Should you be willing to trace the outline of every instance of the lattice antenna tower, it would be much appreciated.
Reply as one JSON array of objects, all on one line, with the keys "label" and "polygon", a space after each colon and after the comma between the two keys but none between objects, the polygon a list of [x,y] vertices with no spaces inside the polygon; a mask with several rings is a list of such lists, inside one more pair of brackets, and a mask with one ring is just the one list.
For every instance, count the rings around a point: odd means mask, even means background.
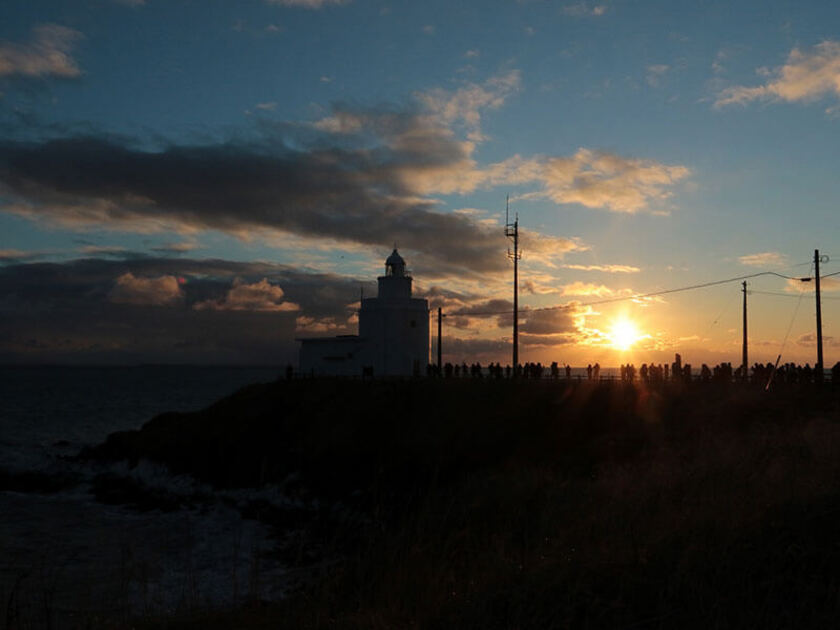
[{"label": "lattice antenna tower", "polygon": [[518,263],[522,255],[519,249],[518,213],[515,214],[515,219],[512,224],[509,219],[509,194],[506,198],[506,209],[505,236],[513,241],[513,251],[508,247],[507,254],[508,258],[513,260],[514,268],[513,299],[513,347],[512,352],[513,370],[513,374],[517,376],[519,363],[518,340]]}]

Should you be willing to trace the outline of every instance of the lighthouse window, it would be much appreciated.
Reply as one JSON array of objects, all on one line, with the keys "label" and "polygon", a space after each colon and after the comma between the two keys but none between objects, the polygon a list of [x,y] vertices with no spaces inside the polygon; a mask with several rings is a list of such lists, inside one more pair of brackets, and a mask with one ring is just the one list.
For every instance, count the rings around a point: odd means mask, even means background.
[{"label": "lighthouse window", "polygon": [[415,328],[416,328],[416,322],[415,320],[411,320],[410,323],[410,327]]}]

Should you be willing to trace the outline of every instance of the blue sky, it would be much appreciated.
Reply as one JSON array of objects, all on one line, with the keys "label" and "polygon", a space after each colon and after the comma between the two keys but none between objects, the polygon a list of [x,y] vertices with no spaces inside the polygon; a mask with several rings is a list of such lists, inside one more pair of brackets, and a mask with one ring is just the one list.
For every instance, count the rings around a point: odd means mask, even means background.
[{"label": "blue sky", "polygon": [[[413,269],[418,291],[452,315],[447,338],[452,360],[506,360],[510,334],[504,318],[468,314],[510,308],[510,274],[501,227],[506,194],[520,216],[524,243],[522,304],[557,309],[523,314],[523,358],[573,363],[667,360],[676,350],[695,361],[740,360],[740,326],[737,283],[650,300],[593,305],[589,303],[774,269],[790,276],[808,275],[815,247],[830,256],[823,273],[840,270],[837,157],[840,116],[840,6],[832,2],[552,2],[535,0],[484,2],[157,1],[28,2],[9,0],[0,7],[0,286],[9,318],[0,349],[4,360],[113,361],[286,361],[294,357],[294,336],[352,332],[359,285],[373,281],[395,241]],[[753,295],[750,336],[755,360],[813,361],[813,299],[797,297],[802,284],[765,276],[752,281]],[[835,281],[825,280],[826,363],[840,359]],[[251,327],[272,326],[271,341],[260,354],[224,318],[254,318]],[[618,352],[610,328],[623,317],[635,323],[639,338],[629,351]],[[226,341],[188,332],[210,316]],[[152,349],[136,341],[151,334],[150,316],[165,333]],[[79,304],[98,328],[70,325]],[[115,317],[132,325],[120,332]]]}]

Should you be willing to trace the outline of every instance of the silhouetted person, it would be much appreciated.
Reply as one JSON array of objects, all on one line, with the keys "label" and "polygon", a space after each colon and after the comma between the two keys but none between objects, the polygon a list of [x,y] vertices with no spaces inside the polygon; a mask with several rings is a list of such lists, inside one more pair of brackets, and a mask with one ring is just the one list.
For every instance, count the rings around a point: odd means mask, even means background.
[{"label": "silhouetted person", "polygon": [[572,379],[571,378],[571,369],[569,365],[565,365],[565,377],[567,381]]},{"label": "silhouetted person", "polygon": [[593,368],[591,364],[588,364],[586,370],[587,368],[587,378],[588,380],[592,380]]},{"label": "silhouetted person", "polygon": [[599,363],[596,362],[593,367],[593,376],[594,380],[599,381],[600,381],[600,368],[601,370]]},{"label": "silhouetted person", "polygon": [[286,368],[285,373],[286,380],[292,380],[294,376],[294,369],[292,365],[291,364],[287,364]]}]

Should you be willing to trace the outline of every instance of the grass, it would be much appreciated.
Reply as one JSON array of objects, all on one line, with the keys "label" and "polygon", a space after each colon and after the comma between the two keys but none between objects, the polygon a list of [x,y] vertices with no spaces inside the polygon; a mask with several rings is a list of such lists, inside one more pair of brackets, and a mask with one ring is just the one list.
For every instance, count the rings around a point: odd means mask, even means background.
[{"label": "grass", "polygon": [[485,381],[354,382],[317,380],[250,387],[200,413],[161,416],[136,433],[117,435],[88,456],[118,459],[148,457],[221,487],[286,482],[288,491],[343,504],[344,512],[329,511],[307,525],[310,544],[329,560],[282,603],[146,621],[154,627],[427,628],[631,628],[824,627],[834,624],[840,608],[840,392],[831,388],[786,388],[771,392],[722,384],[667,385],[652,389],[623,384]]}]

